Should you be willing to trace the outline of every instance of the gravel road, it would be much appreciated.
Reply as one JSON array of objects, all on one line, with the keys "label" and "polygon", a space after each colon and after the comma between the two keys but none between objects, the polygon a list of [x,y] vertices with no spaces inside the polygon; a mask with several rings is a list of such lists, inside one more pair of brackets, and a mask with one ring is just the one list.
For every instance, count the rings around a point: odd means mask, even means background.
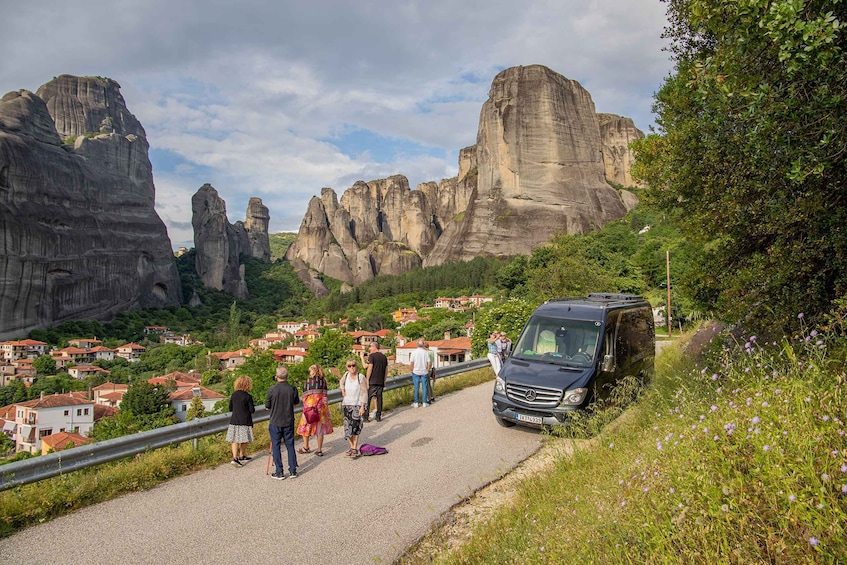
[{"label": "gravel road", "polygon": [[540,448],[541,436],[537,431],[519,428],[504,429],[497,425],[491,413],[491,382],[441,397],[428,408],[403,407],[387,413],[382,422],[366,424],[360,441],[386,447],[389,454],[352,460],[344,456],[347,446],[340,428],[324,441],[325,456],[299,455],[299,478],[276,481],[266,476],[266,451],[240,469],[228,464],[169,481],[148,491],[130,494],[27,529],[0,541],[0,553],[6,563],[51,564],[191,564],[255,562],[278,563],[391,563],[424,534],[443,512],[481,487],[504,474]]}]

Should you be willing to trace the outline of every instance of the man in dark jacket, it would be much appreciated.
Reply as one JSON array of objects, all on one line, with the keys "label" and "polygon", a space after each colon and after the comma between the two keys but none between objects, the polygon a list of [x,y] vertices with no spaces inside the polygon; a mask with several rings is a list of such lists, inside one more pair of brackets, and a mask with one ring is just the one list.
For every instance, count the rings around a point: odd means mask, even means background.
[{"label": "man in dark jacket", "polygon": [[[388,361],[386,356],[380,352],[377,344],[372,342],[369,347],[370,354],[367,359],[367,368],[368,396],[367,406],[364,415],[365,421],[369,421],[369,417],[375,417],[377,422],[381,421],[383,408],[383,392],[385,385]],[[376,410],[369,415],[372,398],[376,398]]]},{"label": "man in dark jacket", "polygon": [[276,369],[276,377],[277,383],[268,390],[265,405],[270,414],[268,430],[270,434],[275,471],[270,477],[279,480],[284,479],[281,451],[281,440],[285,442],[288,455],[289,478],[297,478],[297,462],[294,444],[294,406],[300,402],[297,389],[288,383],[288,369],[282,365]]}]

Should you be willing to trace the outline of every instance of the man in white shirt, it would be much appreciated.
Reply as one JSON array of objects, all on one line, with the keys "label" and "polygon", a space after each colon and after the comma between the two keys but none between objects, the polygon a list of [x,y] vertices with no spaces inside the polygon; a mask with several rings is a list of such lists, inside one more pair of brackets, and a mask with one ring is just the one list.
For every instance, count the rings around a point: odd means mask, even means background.
[{"label": "man in white shirt", "polygon": [[428,407],[427,398],[428,377],[431,366],[429,353],[425,348],[425,342],[423,338],[417,340],[417,347],[412,353],[410,359],[413,388],[413,402],[412,406],[416,408],[419,406],[419,387],[422,388],[420,398],[424,407]]}]

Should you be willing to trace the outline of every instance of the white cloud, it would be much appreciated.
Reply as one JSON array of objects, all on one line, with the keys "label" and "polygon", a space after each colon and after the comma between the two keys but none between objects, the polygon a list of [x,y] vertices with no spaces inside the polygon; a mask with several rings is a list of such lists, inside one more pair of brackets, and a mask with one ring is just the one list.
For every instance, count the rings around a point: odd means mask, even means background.
[{"label": "white cloud", "polygon": [[[663,5],[657,0],[472,0],[458,4],[446,0],[362,1],[243,0],[239,2],[88,0],[85,10],[63,0],[19,3],[0,20],[0,41],[5,61],[0,70],[0,93],[21,88],[33,90],[57,74],[100,75],[117,79],[130,109],[144,125],[151,145],[157,191],[157,210],[167,224],[174,245],[192,242],[190,197],[203,183],[210,182],[225,200],[231,221],[242,219],[249,197],[259,196],[271,212],[271,230],[297,230],[310,197],[328,185],[340,193],[355,182],[403,173],[415,184],[457,174],[456,151],[475,142],[480,108],[496,72],[512,65],[542,64],[582,84],[591,94],[598,111],[628,115],[645,131],[651,122],[652,95],[671,68],[666,54],[662,52]],[[367,141],[350,142],[359,131]]]}]

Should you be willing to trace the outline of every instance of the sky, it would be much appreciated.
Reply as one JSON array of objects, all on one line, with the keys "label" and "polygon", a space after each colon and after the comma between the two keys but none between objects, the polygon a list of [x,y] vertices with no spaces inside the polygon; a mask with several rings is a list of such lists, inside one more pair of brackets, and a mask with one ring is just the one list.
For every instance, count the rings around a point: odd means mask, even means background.
[{"label": "sky", "polygon": [[0,19],[0,94],[21,89],[34,91],[57,75],[104,76],[117,80],[128,107],[146,129],[156,189],[156,210],[167,226],[173,247],[193,247],[191,197],[204,183],[210,183],[225,201],[230,222],[244,219],[249,197],[259,197],[270,210],[270,232],[298,230],[310,198],[329,186],[340,195],[355,183],[403,173],[412,186],[458,175],[458,150],[475,143],[480,111],[496,73],[511,66],[541,64],[581,84],[590,92],[597,111],[629,116],[645,134],[654,123],[653,96],[673,68],[661,35],[666,22],[664,6],[659,0],[355,0],[238,0],[108,0],[15,2],[0,0],[7,8]]}]

